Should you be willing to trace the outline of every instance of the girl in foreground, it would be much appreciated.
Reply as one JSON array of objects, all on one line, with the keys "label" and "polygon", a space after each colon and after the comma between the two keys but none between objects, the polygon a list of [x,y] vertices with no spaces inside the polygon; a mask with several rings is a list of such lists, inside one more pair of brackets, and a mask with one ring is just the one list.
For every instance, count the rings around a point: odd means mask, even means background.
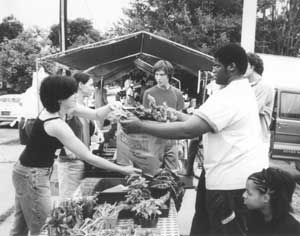
[{"label": "girl in foreground", "polygon": [[296,186],[295,182],[289,174],[278,169],[272,168],[268,168],[250,175],[246,184],[246,190],[243,196],[245,204],[249,210],[247,222],[248,226],[248,235],[270,235],[274,236],[279,235],[285,235],[292,236],[300,235],[300,223],[289,214],[292,211],[291,206],[292,196]]},{"label": "girl in foreground", "polygon": [[126,175],[140,171],[130,166],[118,166],[100,157],[93,155],[89,150],[75,135],[63,118],[68,114],[79,116],[92,120],[99,119],[103,119],[110,111],[114,109],[113,105],[108,105],[95,110],[77,106],[76,99],[76,94],[78,86],[74,78],[63,76],[49,76],[43,80],[40,89],[40,98],[44,108],[37,118],[34,124],[27,144],[13,170],[13,183],[16,191],[15,204],[15,217],[13,226],[10,235],[28,235],[28,231],[33,235],[39,235],[41,229],[45,221],[51,210],[50,176],[57,150],[64,146],[81,159],[97,167],[120,172]]}]

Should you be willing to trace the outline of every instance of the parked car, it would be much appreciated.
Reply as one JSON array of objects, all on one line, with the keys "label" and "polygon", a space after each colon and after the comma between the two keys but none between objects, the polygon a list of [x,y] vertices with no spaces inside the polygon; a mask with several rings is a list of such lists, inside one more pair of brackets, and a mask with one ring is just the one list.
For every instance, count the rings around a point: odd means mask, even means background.
[{"label": "parked car", "polygon": [[20,94],[6,94],[0,96],[0,125],[4,125],[13,124],[12,122],[16,122],[19,117],[20,117],[22,106],[22,95]]},{"label": "parked car", "polygon": [[270,149],[271,158],[273,159],[286,160],[292,162],[294,162],[297,169],[300,170],[300,88],[281,87],[276,89],[276,93],[273,114],[273,126]]}]

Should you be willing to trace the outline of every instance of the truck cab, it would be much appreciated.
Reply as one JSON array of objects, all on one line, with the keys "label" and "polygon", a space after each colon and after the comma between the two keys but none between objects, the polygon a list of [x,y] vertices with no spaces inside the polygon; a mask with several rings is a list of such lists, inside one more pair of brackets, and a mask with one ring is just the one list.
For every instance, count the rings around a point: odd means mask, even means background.
[{"label": "truck cab", "polygon": [[284,160],[288,162],[293,166],[300,172],[300,89],[288,87],[281,87],[276,89],[276,93],[275,97],[273,115],[273,121],[271,129],[272,137],[271,135],[270,154],[271,159],[276,160]]}]

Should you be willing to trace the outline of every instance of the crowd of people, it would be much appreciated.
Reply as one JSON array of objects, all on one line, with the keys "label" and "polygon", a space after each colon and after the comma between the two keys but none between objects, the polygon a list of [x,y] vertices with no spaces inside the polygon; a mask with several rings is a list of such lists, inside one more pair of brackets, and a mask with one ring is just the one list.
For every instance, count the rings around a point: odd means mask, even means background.
[{"label": "crowd of people", "polygon": [[[122,128],[129,133],[146,133],[166,139],[190,139],[203,135],[204,163],[202,172],[198,184],[195,211],[190,235],[281,235],[281,232],[286,232],[290,235],[298,235],[300,231],[300,224],[294,218],[289,215],[289,208],[285,208],[274,203],[275,200],[290,205],[295,186],[294,180],[286,173],[269,169],[269,157],[266,151],[266,138],[268,131],[263,127],[269,127],[269,115],[273,100],[272,95],[273,91],[263,84],[259,75],[263,72],[255,60],[252,60],[252,54],[247,54],[243,48],[235,44],[230,44],[220,48],[215,54],[215,62],[213,70],[218,88],[191,116],[177,112],[180,121],[168,123],[144,122],[134,117],[121,121]],[[259,172],[266,173],[272,172],[273,178],[263,175],[261,182],[265,185],[266,192],[260,191],[260,182],[254,180],[254,185],[248,186],[251,181],[251,174]],[[248,222],[258,220],[258,218],[249,218],[247,207],[260,215],[260,224],[248,224]],[[260,197],[268,199],[259,205]],[[254,202],[255,208],[249,203],[251,198]],[[258,198],[252,197],[255,192]],[[249,74],[245,75],[249,66]],[[274,212],[280,211],[279,216]]]},{"label": "crowd of people", "polygon": [[[150,88],[146,87],[147,80],[142,79],[140,92],[136,95],[130,78],[125,84],[125,105],[131,106],[138,101],[148,108],[152,97],[158,105],[166,104],[169,110],[176,113],[178,120],[174,122],[144,122],[133,116],[119,121],[125,133],[144,133],[163,138],[167,140],[161,167],[178,170],[178,147],[176,139],[192,139],[188,157],[188,176],[193,174],[192,166],[200,141],[203,146],[203,167],[198,183],[194,216],[190,235],[300,235],[300,223],[291,216],[291,203],[296,184],[292,177],[286,172],[269,167],[269,151],[270,134],[269,129],[274,99],[274,89],[262,80],[263,62],[256,54],[248,53],[241,47],[235,44],[229,44],[216,51],[213,72],[218,87],[201,106],[194,101],[184,114],[184,98],[180,90],[169,84],[175,70],[170,62],[163,60],[158,61],[153,68],[154,77],[157,84]],[[103,121],[111,111],[120,109],[121,103],[112,102],[95,109],[88,108],[84,103],[84,98],[90,96],[93,90],[93,79],[85,73],[78,73],[72,76],[50,76],[44,79],[40,88],[40,98],[44,108],[35,121],[26,146],[13,170],[13,181],[16,191],[14,224],[10,235],[38,235],[51,209],[50,177],[55,157],[59,151],[59,180],[61,199],[70,198],[79,184],[83,173],[83,160],[98,167],[120,172],[126,175],[142,171],[131,166],[121,166],[94,155],[89,149],[89,121],[94,120]]]}]

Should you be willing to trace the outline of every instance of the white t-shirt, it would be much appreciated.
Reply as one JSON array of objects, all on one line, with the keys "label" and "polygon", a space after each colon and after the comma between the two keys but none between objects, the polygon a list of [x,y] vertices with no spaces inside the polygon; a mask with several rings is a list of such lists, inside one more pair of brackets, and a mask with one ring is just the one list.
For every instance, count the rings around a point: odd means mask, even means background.
[{"label": "white t-shirt", "polygon": [[260,121],[262,129],[262,135],[263,141],[269,144],[270,140],[270,132],[269,128],[271,121],[274,102],[275,91],[272,85],[268,83],[263,80],[260,80],[256,83],[251,85],[254,90],[257,101],[259,113]]},{"label": "white t-shirt", "polygon": [[255,172],[260,171],[264,168],[268,167],[268,160],[262,154],[261,146],[260,127],[257,104],[254,93],[247,79],[241,79],[232,82],[217,93],[213,94],[194,114],[206,120],[214,131],[203,135],[204,159],[204,166],[206,173],[206,188],[210,190],[228,190],[241,189],[245,188],[246,181],[249,175]]}]

